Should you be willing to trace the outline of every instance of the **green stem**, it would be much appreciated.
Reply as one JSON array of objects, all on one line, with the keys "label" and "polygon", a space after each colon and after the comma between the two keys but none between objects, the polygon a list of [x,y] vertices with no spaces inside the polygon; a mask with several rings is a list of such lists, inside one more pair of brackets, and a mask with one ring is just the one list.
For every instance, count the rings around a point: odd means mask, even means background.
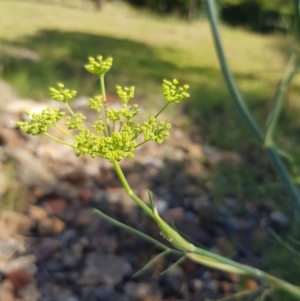
[{"label": "green stem", "polygon": [[177,266],[186,260],[186,256],[182,256],[182,257],[170,266],[165,270],[159,274],[162,276],[164,275],[175,266]]},{"label": "green stem", "polygon": [[274,138],[276,127],[277,126],[279,117],[283,107],[284,97],[286,93],[286,91],[289,85],[296,74],[298,70],[297,61],[297,56],[294,52],[290,58],[284,75],[281,83],[276,94],[276,96],[274,102],[274,106],[270,114],[268,122],[268,128],[265,137],[264,147],[269,147],[274,146]]},{"label": "green stem", "polygon": [[132,276],[133,278],[136,277],[140,276],[143,272],[150,268],[158,259],[162,258],[170,253],[171,251],[170,249],[166,249],[166,250],[156,256],[152,259],[141,269],[133,275]]},{"label": "green stem", "polygon": [[264,287],[258,287],[254,289],[250,289],[239,292],[236,293],[225,297],[217,300],[218,301],[227,301],[240,300],[244,300],[241,298],[243,298],[249,295],[258,294],[264,290],[266,290],[266,288]]},{"label": "green stem", "polygon": [[154,217],[152,210],[133,192],[127,181],[119,164],[116,160],[113,164],[117,174],[128,196],[133,199],[138,206],[150,217],[155,220]]},{"label": "green stem", "polygon": [[154,117],[157,118],[170,104],[170,102],[168,102]]},{"label": "green stem", "polygon": [[123,122],[124,121],[120,120],[119,125],[119,132],[121,132],[123,124]]},{"label": "green stem", "polygon": [[295,32],[296,40],[299,41],[300,41],[300,0],[294,0],[295,12]]},{"label": "green stem", "polygon": [[[230,267],[229,266],[233,267],[237,269],[237,273],[239,273],[238,270],[243,271],[243,273],[258,279],[266,280],[274,285],[276,289],[281,289],[292,295],[300,301],[300,287],[287,282],[283,280],[273,276],[258,269],[236,262],[232,260],[211,252],[196,247],[194,253],[186,253],[186,256],[196,262],[221,270],[225,271],[229,271]],[[215,260],[218,262],[213,262],[213,265],[207,260],[201,258],[200,257],[198,261],[196,256],[192,254],[198,254]],[[218,263],[225,264],[223,269],[221,265],[218,269]]]},{"label": "green stem", "polygon": [[72,116],[76,116],[75,115],[74,111],[73,111],[68,103],[65,103],[65,105],[68,110]]},{"label": "green stem", "polygon": [[250,128],[252,132],[258,141],[262,143],[264,140],[264,136],[262,132],[253,118],[251,114],[246,105],[242,95],[236,85],[233,76],[229,67],[224,53],[218,28],[218,23],[216,9],[214,0],[205,0],[209,19],[214,41],[219,61],[227,86],[229,89],[233,99],[235,103],[241,114]]},{"label": "green stem", "polygon": [[133,228],[114,219],[105,214],[101,211],[97,209],[94,209],[94,212],[98,215],[99,215],[104,219],[113,224],[130,232],[141,237],[146,240],[150,242],[159,248],[165,250],[169,250],[176,253],[182,254],[182,252],[175,250],[171,249],[168,247],[149,236]]},{"label": "green stem", "polygon": [[109,121],[107,117],[107,106],[106,93],[105,88],[104,75],[101,75],[100,78],[100,86],[103,99],[104,113],[103,119],[104,119],[108,134],[110,137],[111,132],[110,131]]},{"label": "green stem", "polygon": [[[265,143],[264,142],[264,136],[262,132],[253,118],[245,103],[245,102],[235,82],[231,72],[228,65],[223,49],[218,29],[218,23],[215,6],[214,5],[214,0],[205,0],[206,5],[209,19],[214,41],[222,71],[226,82],[234,102],[239,110],[241,115],[249,127],[257,141],[261,144]],[[285,166],[280,158],[276,152],[276,150],[272,148],[267,148],[266,151],[270,158],[272,163],[284,184],[288,192],[294,201],[297,207],[298,212],[300,209],[300,197],[296,188]]]},{"label": "green stem", "polygon": [[300,253],[290,245],[283,240],[276,232],[271,229],[269,229],[270,232],[278,242],[284,246],[289,252],[294,254],[295,256],[300,257]]},{"label": "green stem", "polygon": [[63,141],[64,140],[61,140],[47,133],[44,133],[44,135],[53,140],[62,144],[72,147],[72,145]]},{"label": "green stem", "polygon": [[148,142],[148,140],[147,142],[146,140],[136,145],[135,148],[136,148]]},{"label": "green stem", "polygon": [[55,125],[56,128],[64,134],[73,139],[76,139],[74,137],[67,132],[57,125]]}]

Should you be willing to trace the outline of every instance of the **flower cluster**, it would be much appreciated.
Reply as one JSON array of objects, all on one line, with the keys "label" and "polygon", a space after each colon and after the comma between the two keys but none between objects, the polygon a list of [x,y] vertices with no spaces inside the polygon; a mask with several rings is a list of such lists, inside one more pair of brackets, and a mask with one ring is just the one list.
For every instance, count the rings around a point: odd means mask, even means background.
[{"label": "flower cluster", "polygon": [[142,133],[143,131],[145,141],[153,140],[160,144],[161,143],[163,142],[164,137],[169,136],[169,132],[168,131],[171,127],[170,123],[165,124],[165,122],[161,121],[157,124],[155,116],[151,116],[149,121],[148,122],[144,122],[142,127],[141,128]]},{"label": "flower cluster", "polygon": [[190,96],[188,92],[187,94],[187,89],[188,91],[189,87],[188,85],[183,85],[185,86],[178,87],[178,80],[174,79],[172,80],[174,81],[163,80],[163,85],[162,83],[163,91],[164,95],[168,101],[168,102],[173,103],[178,103],[182,100],[189,97]]},{"label": "flower cluster", "polygon": [[79,113],[77,114],[72,115],[74,116],[66,116],[66,121],[65,123],[69,130],[76,129],[81,130],[83,122],[86,118],[83,114]]},{"label": "flower cluster", "polygon": [[110,57],[105,60],[103,60],[103,58],[100,54],[96,59],[93,57],[88,57],[89,63],[85,65],[85,69],[89,72],[96,75],[100,76],[104,76],[110,69],[112,65],[113,59]]},{"label": "flower cluster", "polygon": [[25,122],[21,121],[17,122],[17,126],[27,133],[28,134],[33,135],[37,135],[46,133],[48,129],[52,126],[56,125],[59,120],[63,117],[65,113],[64,112],[60,112],[58,108],[48,108],[39,113],[34,113],[32,114],[28,111],[25,112],[28,117],[30,121],[29,122]]},{"label": "flower cluster", "polygon": [[116,90],[118,95],[122,101],[126,104],[130,101],[129,100],[133,98],[134,97],[135,87],[133,86],[129,87],[125,87],[123,88],[120,86],[116,86]]},{"label": "flower cluster", "polygon": [[117,121],[122,119],[122,117],[126,119],[128,121],[137,115],[139,112],[140,111],[138,105],[136,104],[132,106],[128,106],[125,104],[123,104],[121,109],[120,110],[112,109],[107,110],[107,118],[111,120],[112,121]]},{"label": "flower cluster", "polygon": [[76,141],[72,145],[76,151],[76,155],[80,156],[88,154],[92,157],[100,156],[99,157],[107,158],[110,162],[119,161],[123,158],[131,158],[134,156],[133,152],[135,148],[136,144],[135,140],[136,136],[134,129],[129,126],[125,126],[121,132],[112,132],[110,136],[97,136],[91,133],[89,130],[83,129],[78,136],[75,137]]},{"label": "flower cluster", "polygon": [[58,83],[58,89],[52,87],[48,90],[50,90],[50,96],[55,100],[60,102],[67,103],[76,96],[77,92],[74,90],[72,90],[64,88],[64,84],[60,83]]},{"label": "flower cluster", "polygon": [[[91,131],[83,123],[86,118],[82,113],[74,113],[69,105],[69,101],[76,95],[76,91],[65,88],[63,84],[58,84],[58,89],[54,88],[50,88],[50,94],[53,99],[64,103],[70,115],[66,116],[65,124],[69,130],[77,130],[77,135],[71,135],[55,124],[63,117],[65,113],[56,108],[54,109],[48,108],[40,113],[33,113],[27,112],[30,121],[22,121],[18,122],[18,126],[29,134],[33,135],[44,134],[62,143],[70,145],[75,149],[77,157],[87,154],[93,157],[102,157],[107,159],[111,162],[119,161],[123,158],[132,158],[136,147],[151,140],[161,144],[165,137],[169,135],[170,124],[163,121],[158,121],[157,118],[164,109],[171,103],[177,103],[190,95],[187,93],[188,85],[178,87],[178,80],[171,81],[163,80],[163,91],[168,103],[157,114],[141,124],[134,122],[133,119],[140,111],[137,103],[131,106],[127,104],[134,96],[135,89],[133,86],[129,87],[116,86],[117,93],[123,103],[120,109],[108,109],[106,101],[104,83],[104,76],[112,65],[112,58],[107,58],[105,61],[101,55],[96,58],[89,58],[89,63],[84,67],[90,72],[99,76],[102,92],[102,94],[89,99],[89,107],[99,113],[102,107],[104,108],[98,119],[93,122]],[[47,133],[50,126],[54,126],[72,140],[71,144],[67,143],[52,136]],[[136,141],[138,138],[139,144]]]},{"label": "flower cluster", "polygon": [[102,95],[98,95],[98,96],[93,97],[95,98],[90,98],[89,101],[89,106],[90,108],[95,110],[99,113],[101,108],[103,105],[103,99]]}]

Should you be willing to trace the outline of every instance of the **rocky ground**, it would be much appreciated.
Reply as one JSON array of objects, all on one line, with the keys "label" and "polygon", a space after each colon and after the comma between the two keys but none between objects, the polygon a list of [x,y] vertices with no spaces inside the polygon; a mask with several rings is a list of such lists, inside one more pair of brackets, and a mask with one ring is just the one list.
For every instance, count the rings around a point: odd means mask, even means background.
[{"label": "rocky ground", "polygon": [[[240,287],[239,276],[224,274],[187,261],[171,269],[162,276],[158,275],[178,259],[171,256],[161,259],[142,275],[136,278],[130,277],[161,251],[148,242],[105,221],[92,212],[95,207],[109,215],[163,242],[156,225],[144,215],[126,195],[109,163],[101,159],[77,158],[72,149],[49,140],[45,137],[29,137],[18,130],[15,125],[26,109],[40,110],[52,104],[50,100],[39,104],[32,101],[20,99],[5,83],[1,82],[0,102],[2,106],[0,118],[0,196],[1,200],[0,229],[0,301],[7,301],[143,301],[216,300],[222,296],[236,292]],[[173,221],[178,229],[184,233],[195,243],[253,266],[262,267],[261,260],[253,250],[253,241],[268,242],[268,237],[262,225],[270,221],[283,225],[289,222],[282,213],[262,210],[255,205],[241,206],[239,200],[228,198],[216,210],[211,199],[208,168],[222,160],[231,160],[236,164],[242,164],[242,159],[235,154],[211,150],[204,152],[200,146],[197,131],[191,129],[188,137],[184,132],[185,120],[176,121],[172,134],[172,139],[160,146],[149,144],[141,148],[132,161],[125,161],[121,164],[131,186],[140,197],[147,202],[146,188],[152,191],[161,216],[167,221]],[[88,99],[80,98],[74,101],[75,108],[80,109],[86,105]],[[242,288],[255,289],[258,284],[253,280],[247,280]]]}]

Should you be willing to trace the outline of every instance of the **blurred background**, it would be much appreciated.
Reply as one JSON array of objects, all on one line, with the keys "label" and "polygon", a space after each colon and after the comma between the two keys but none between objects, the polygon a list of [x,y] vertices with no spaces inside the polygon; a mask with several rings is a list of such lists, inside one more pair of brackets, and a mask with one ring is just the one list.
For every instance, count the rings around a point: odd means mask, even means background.
[{"label": "blurred background", "polygon": [[[143,108],[143,117],[156,112],[164,101],[161,86],[162,80],[175,78],[190,85],[190,98],[162,116],[174,124],[172,134],[163,146],[152,145],[141,148],[133,162],[124,161],[123,166],[131,186],[146,200],[145,189],[153,191],[163,217],[172,222],[194,242],[244,263],[260,268],[299,285],[299,245],[291,200],[261,147],[257,144],[234,106],[220,71],[203,2],[199,0],[28,0],[0,0],[0,177],[1,219],[0,243],[13,249],[8,261],[6,253],[0,254],[0,270],[3,274],[1,285],[9,281],[14,284],[14,293],[22,300],[81,301],[158,300],[217,300],[247,289],[244,300],[255,300],[265,285],[256,281],[214,271],[187,261],[161,277],[157,274],[177,259],[165,257],[144,275],[134,279],[130,276],[148,262],[158,251],[148,243],[107,223],[92,214],[92,208],[97,207],[112,216],[162,241],[155,225],[140,213],[126,196],[109,164],[100,159],[76,158],[71,150],[40,137],[27,137],[16,128],[16,121],[23,117],[22,112],[27,109],[40,109],[53,104],[48,95],[48,88],[62,82],[79,93],[73,104],[75,110],[84,110],[90,96],[100,92],[98,80],[83,69],[89,55],[113,56],[113,67],[105,78],[109,104],[116,105],[115,85],[133,85],[137,88],[135,101]],[[221,22],[220,29],[226,54],[236,80],[260,126],[265,129],[267,117],[293,45],[293,2],[285,0],[218,0],[217,5]],[[300,162],[299,136],[300,130],[299,105],[300,82],[297,76],[288,90],[277,134],[277,144],[292,156],[294,164],[288,167],[297,175]],[[10,238],[24,233],[27,248],[21,249],[19,239],[11,243]],[[269,226],[293,247],[293,252],[269,231]],[[292,300],[277,293],[265,300]],[[16,267],[10,262],[22,258],[25,263]]]}]

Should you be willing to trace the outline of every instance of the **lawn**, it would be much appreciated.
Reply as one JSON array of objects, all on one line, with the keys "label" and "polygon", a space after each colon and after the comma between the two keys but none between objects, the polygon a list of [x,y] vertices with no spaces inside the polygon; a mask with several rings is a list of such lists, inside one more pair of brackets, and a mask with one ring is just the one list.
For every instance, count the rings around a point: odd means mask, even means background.
[{"label": "lawn", "polygon": [[[102,11],[95,11],[90,8],[82,8],[80,1],[43,2],[6,0],[0,0],[0,68],[2,75],[18,92],[20,96],[40,100],[48,98],[48,87],[60,81],[84,95],[96,93],[99,84],[82,67],[88,56],[100,54],[114,57],[114,66],[107,79],[108,94],[114,94],[114,84],[137,86],[137,99],[150,108],[161,101],[161,82],[163,78],[177,78],[191,87],[191,98],[182,110],[192,123],[197,125],[203,144],[231,151],[237,151],[245,158],[245,164],[238,166],[227,162],[212,169],[213,195],[218,204],[225,195],[265,204],[288,213],[292,211],[287,197],[262,150],[254,141],[232,103],[220,71],[213,44],[209,26],[206,20],[200,20],[190,23],[171,17],[156,16],[146,11],[138,11],[118,1],[108,2]],[[263,129],[270,108],[272,99],[285,67],[290,46],[290,38],[279,34],[265,35],[254,34],[246,30],[221,25],[221,33],[229,63],[240,87],[251,109]],[[299,137],[299,79],[296,78],[288,94],[286,106],[281,119],[278,134],[278,143],[294,155],[296,163],[300,164]]]}]

